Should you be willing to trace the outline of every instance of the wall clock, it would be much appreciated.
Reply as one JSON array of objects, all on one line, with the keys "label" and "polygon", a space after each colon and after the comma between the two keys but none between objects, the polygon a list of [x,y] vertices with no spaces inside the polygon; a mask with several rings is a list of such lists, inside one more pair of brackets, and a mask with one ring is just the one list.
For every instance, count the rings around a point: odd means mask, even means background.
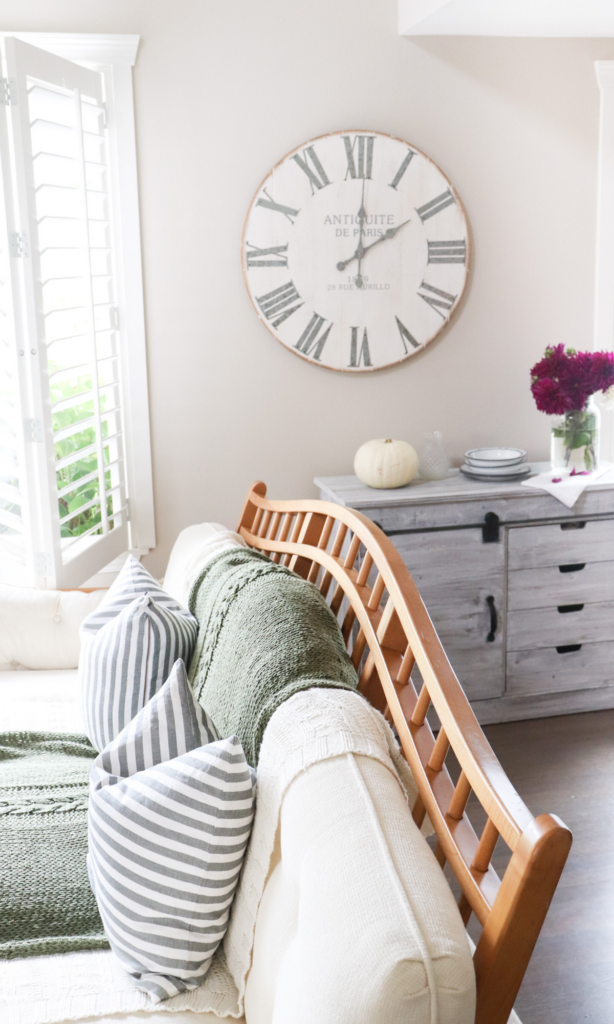
[{"label": "wall clock", "polygon": [[349,131],[328,134],[305,143],[280,160],[257,190],[246,218],[242,242],[242,261],[245,282],[255,310],[269,331],[291,351],[316,365],[351,372],[370,371],[401,362],[422,350],[446,325],[459,302],[466,283],[469,248],[467,222],[460,199],[444,174],[425,154],[406,142],[377,132]]}]

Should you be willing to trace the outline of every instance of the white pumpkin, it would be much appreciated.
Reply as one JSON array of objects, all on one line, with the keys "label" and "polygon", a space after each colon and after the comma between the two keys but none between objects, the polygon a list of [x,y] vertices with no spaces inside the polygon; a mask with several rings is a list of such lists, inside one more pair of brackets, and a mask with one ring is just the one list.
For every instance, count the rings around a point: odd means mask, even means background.
[{"label": "white pumpkin", "polygon": [[357,451],[354,462],[354,470],[359,479],[368,486],[380,489],[395,488],[406,485],[414,478],[418,470],[419,460],[416,452],[412,446],[406,442],[389,439],[379,439],[366,442]]}]

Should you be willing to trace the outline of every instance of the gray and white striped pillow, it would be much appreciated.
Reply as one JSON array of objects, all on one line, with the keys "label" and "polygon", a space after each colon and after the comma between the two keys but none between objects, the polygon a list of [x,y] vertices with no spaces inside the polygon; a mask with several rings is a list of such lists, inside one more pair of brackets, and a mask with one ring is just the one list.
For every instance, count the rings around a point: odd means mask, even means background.
[{"label": "gray and white striped pillow", "polygon": [[100,751],[113,739],[163,685],[178,658],[189,664],[198,632],[197,620],[161,588],[137,560],[130,556],[102,603],[81,625],[81,652],[79,668],[85,730],[94,747]]},{"label": "gray and white striped pillow", "polygon": [[236,737],[217,741],[213,724],[193,698],[183,663],[178,661],[165,685],[112,743],[97,758],[91,771],[88,869],[110,946],[141,989],[156,1003],[201,984],[227,928],[231,906],[250,833],[255,803],[255,776]]}]

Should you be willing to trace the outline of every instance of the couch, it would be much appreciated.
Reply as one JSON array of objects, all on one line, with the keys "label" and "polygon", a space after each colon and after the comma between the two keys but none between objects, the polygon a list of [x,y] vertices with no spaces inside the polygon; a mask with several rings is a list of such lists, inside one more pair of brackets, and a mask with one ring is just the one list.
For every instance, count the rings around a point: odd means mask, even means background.
[{"label": "couch", "polygon": [[[423,790],[412,796],[391,761],[362,751],[357,747],[300,766],[280,798],[280,814],[269,861],[255,867],[263,873],[264,889],[258,907],[244,995],[244,1018],[248,1024],[461,1024],[487,1019],[476,1015],[476,973],[465,929],[466,906],[456,904],[442,870],[441,835],[436,857],[421,833],[428,830],[427,809],[436,826],[438,819]],[[79,623],[97,606],[101,592],[33,593],[3,587],[0,593],[0,728],[81,732],[77,663]],[[359,588],[363,604],[374,604],[369,571],[354,569],[347,529],[334,554],[334,541],[313,545],[314,516],[319,515],[320,535],[333,516],[321,503],[280,503],[267,509],[262,484],[251,490],[235,536],[213,523],[191,527],[180,535],[169,560],[164,586],[179,600],[186,602],[188,586],[205,553],[220,550],[228,543],[250,543],[321,585],[323,573],[340,580],[345,572],[352,585],[330,602],[344,623],[344,635],[360,646],[360,632],[347,627],[353,589]],[[13,1005],[9,1021],[27,1024],[54,1024],[79,1018],[79,1001],[47,999],[52,977],[71,987],[70,972],[62,976],[62,957],[44,957],[0,965],[0,986],[16,1000],[24,999],[23,1011]],[[194,1008],[175,1011],[170,1002],[153,1011],[140,1002],[136,1011],[93,1015],[102,1024],[113,1021],[137,1024],[156,1019],[185,1024],[212,1024],[221,1017]],[[311,735],[308,711],[303,726],[299,722],[292,749],[287,749],[288,725],[283,705],[270,722],[264,737],[270,763],[279,762],[279,778],[296,752],[296,735]],[[111,952],[76,955],[100,989],[111,985],[106,972]],[[373,686],[373,668],[365,644],[355,659],[367,697]],[[352,519],[355,537],[369,540],[378,529]],[[507,1020],[511,1007],[509,992],[501,995],[502,1014],[492,1021]],[[391,699],[380,708],[397,724]],[[306,694],[297,696],[299,720]],[[415,639],[416,655],[422,663],[419,639]],[[282,538],[284,514],[290,525]],[[327,544],[335,561],[326,562]],[[385,593],[392,596],[394,588],[389,580]],[[385,638],[380,615],[378,636]],[[253,831],[258,828],[259,802]],[[62,1016],[57,1006],[70,1007]]]}]

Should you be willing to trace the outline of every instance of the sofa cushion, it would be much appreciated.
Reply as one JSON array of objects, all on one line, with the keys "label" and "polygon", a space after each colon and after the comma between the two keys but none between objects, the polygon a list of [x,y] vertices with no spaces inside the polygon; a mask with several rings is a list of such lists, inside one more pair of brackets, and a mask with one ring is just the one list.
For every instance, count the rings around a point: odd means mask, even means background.
[{"label": "sofa cushion", "polygon": [[163,685],[176,659],[189,662],[196,640],[198,625],[194,617],[160,587],[153,578],[135,558],[129,557],[121,572],[94,613],[81,626],[82,650],[80,664],[84,720],[87,735],[97,750],[101,750],[118,735],[125,726]]},{"label": "sofa cushion", "polygon": [[37,669],[77,669],[80,649],[79,628],[84,619],[97,609],[106,594],[104,590],[87,593],[76,591],[46,591],[33,588],[0,585],[0,671],[9,671],[18,668]]},{"label": "sofa cushion", "polygon": [[164,588],[180,603],[187,606],[189,595],[193,584],[205,564],[217,554],[234,547],[246,546],[240,535],[217,523],[204,523],[189,526],[180,533],[172,549],[164,579]]},{"label": "sofa cushion", "polygon": [[84,733],[78,673],[77,669],[67,670],[54,670],[8,671],[0,673],[0,727],[2,731],[13,732],[27,731],[80,734]]},{"label": "sofa cushion", "polygon": [[157,1002],[198,986],[211,965],[211,959],[227,928],[230,909],[253,820],[255,780],[236,737],[218,741],[212,723],[194,700],[182,661],[177,662],[166,684],[96,759],[91,774],[88,866],[92,885],[111,947],[141,989]]},{"label": "sofa cushion", "polygon": [[475,1013],[475,977],[465,929],[445,878],[429,847],[412,820],[404,794],[392,773],[377,760],[361,755],[348,754],[312,765],[291,784],[282,803],[279,856],[267,883],[257,918],[252,964],[245,995],[246,1018],[252,1024],[424,1024],[473,1024]]}]

